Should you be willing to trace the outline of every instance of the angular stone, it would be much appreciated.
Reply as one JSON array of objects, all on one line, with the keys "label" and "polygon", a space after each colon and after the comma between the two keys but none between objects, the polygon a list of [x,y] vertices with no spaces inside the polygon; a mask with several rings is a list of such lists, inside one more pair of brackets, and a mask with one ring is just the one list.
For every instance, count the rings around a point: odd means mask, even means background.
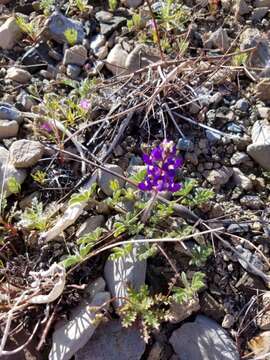
[{"label": "angular stone", "polygon": [[31,79],[31,74],[27,71],[26,70],[15,67],[12,67],[7,70],[6,79],[7,79],[18,82],[19,83],[24,84],[28,83]]},{"label": "angular stone", "polygon": [[[124,186],[125,181],[116,175],[114,175],[104,170],[99,170],[98,173],[98,177],[97,182],[101,189],[106,195],[110,196],[113,194],[113,190],[110,187],[110,182],[114,180],[117,180],[120,186],[120,188]],[[110,170],[118,174],[123,176],[123,171],[118,165],[110,164],[105,164],[104,166]]]},{"label": "angular stone", "polygon": [[205,171],[203,174],[207,180],[208,181],[213,185],[216,186],[221,186],[226,184],[229,180],[233,173],[233,169],[232,168],[228,168],[224,166],[223,167],[219,169],[215,169],[210,171]]},{"label": "angular stone", "polygon": [[229,48],[231,44],[231,39],[228,37],[226,29],[220,28],[211,34],[210,38],[206,41],[205,46],[209,48],[213,48],[212,47],[220,49],[224,51],[227,51]]},{"label": "angular stone", "polygon": [[127,20],[125,17],[119,16],[112,16],[112,14],[108,12],[104,11],[100,11],[96,13],[96,18],[100,23],[100,33],[108,38],[114,31],[119,29],[122,26],[126,24]]},{"label": "angular stone", "polygon": [[87,52],[86,48],[82,45],[77,45],[65,50],[65,52],[63,62],[64,65],[73,64],[80,66],[83,66],[85,63],[87,59]]},{"label": "angular stone", "polygon": [[107,286],[110,292],[112,297],[116,297],[114,304],[115,308],[120,308],[126,301],[122,298],[127,296],[127,290],[129,286],[138,291],[145,282],[146,270],[146,261],[139,261],[137,257],[141,248],[141,244],[134,244],[131,253],[116,260],[107,259],[104,269],[104,277],[106,281]]},{"label": "angular stone", "polygon": [[251,180],[246,176],[243,173],[239,168],[233,168],[233,180],[235,184],[236,185],[245,190],[249,190],[252,189],[253,185]]},{"label": "angular stone", "polygon": [[129,8],[134,8],[134,9],[138,7],[143,4],[144,0],[121,0],[121,3],[125,6]]},{"label": "angular stone", "polygon": [[264,310],[262,314],[258,314],[257,320],[257,324],[261,330],[270,330],[270,292],[268,291],[262,295],[262,307]]},{"label": "angular stone", "polygon": [[76,233],[76,237],[80,237],[86,234],[93,232],[96,228],[100,227],[105,224],[105,219],[103,215],[95,215],[97,216],[92,216],[87,219],[79,228]]},{"label": "angular stone", "polygon": [[170,308],[173,318],[171,321],[173,323],[177,323],[182,321],[188,318],[191,314],[196,312],[200,310],[200,305],[198,296],[194,296],[193,298],[181,304],[176,303],[172,303],[170,307]]},{"label": "angular stone", "polygon": [[117,360],[125,360],[129,359],[136,360],[140,360],[145,350],[145,344],[140,334],[139,328],[135,326],[125,328],[121,325],[121,321],[119,320],[112,320],[101,324],[87,344],[75,355],[75,360],[106,360],[113,359],[115,354],[117,356]]},{"label": "angular stone", "polygon": [[54,40],[59,43],[66,43],[68,42],[65,35],[65,31],[69,29],[74,29],[77,33],[77,39],[76,43],[82,43],[83,40],[85,36],[85,31],[84,33],[83,25],[79,22],[69,18],[65,16],[58,11],[55,11],[47,20],[45,24],[45,30],[44,32],[50,39]]},{"label": "angular stone", "polygon": [[14,120],[18,121],[22,120],[22,116],[20,111],[18,110],[13,106],[9,104],[4,102],[0,102],[0,119],[5,120]]},{"label": "angular stone", "polygon": [[255,8],[253,11],[253,13],[251,18],[254,23],[256,23],[262,20],[264,16],[268,13],[268,7],[261,7],[259,8]]},{"label": "angular stone", "polygon": [[265,169],[270,170],[270,124],[266,119],[261,121],[256,121],[252,129],[252,143],[247,147],[247,151],[250,156]]},{"label": "angular stone", "polygon": [[160,60],[160,58],[154,53],[152,49],[144,45],[140,44],[135,47],[127,57],[126,59],[125,66],[130,72],[134,72],[146,66],[156,62]]},{"label": "angular stone", "polygon": [[12,49],[21,38],[22,36],[22,32],[18,26],[14,17],[9,17],[4,24],[0,26],[0,48],[5,49]]},{"label": "angular stone", "polygon": [[240,16],[242,16],[246,14],[250,13],[251,10],[250,9],[245,0],[238,0],[236,6],[236,14]]},{"label": "angular stone", "polygon": [[[71,320],[67,322],[62,322],[55,330],[53,334],[52,347],[49,356],[49,360],[70,360],[74,354],[86,344],[93,334],[98,324],[97,320],[94,323],[96,313],[91,311],[91,307],[98,307],[109,301],[110,297],[109,292],[100,292],[96,294],[91,302],[84,302],[75,309],[72,312]],[[108,308],[107,304],[103,308]]]},{"label": "angular stone", "polygon": [[202,315],[198,315],[195,320],[195,322],[187,322],[178,329],[174,331],[170,339],[172,345],[176,354],[182,359],[203,360],[239,360],[240,358],[236,345],[225,330],[214,321]]},{"label": "angular stone", "polygon": [[126,61],[128,54],[122,47],[120,44],[116,44],[110,51],[105,64],[107,69],[111,71],[114,75],[117,75],[122,74],[126,72]]},{"label": "angular stone", "polygon": [[255,48],[253,52],[249,54],[248,62],[251,66],[258,67],[263,67],[267,66],[270,59],[270,49],[268,41],[264,38],[263,38],[259,29],[253,28],[248,28],[243,31],[240,37],[240,50],[243,50],[254,47]]},{"label": "angular stone", "polygon": [[6,193],[6,196],[9,196],[11,193],[8,188],[7,183],[8,183],[8,179],[14,177],[19,184],[23,183],[27,175],[25,171],[20,169],[16,169],[9,161],[9,151],[2,147],[0,147],[0,187]]},{"label": "angular stone", "polygon": [[19,130],[19,126],[17,122],[13,120],[14,121],[6,120],[0,120],[0,139],[10,138],[13,137],[17,136],[18,130]]},{"label": "angular stone", "polygon": [[17,168],[25,168],[30,167],[36,164],[41,158],[43,154],[44,148],[44,147],[40,142],[31,140],[21,139],[23,140],[18,140],[12,143],[11,147],[10,148],[10,159],[12,164]]},{"label": "angular stone", "polygon": [[252,195],[244,195],[240,200],[241,205],[242,205],[250,209],[255,210],[263,209],[265,206],[264,202],[258,197],[260,196]]},{"label": "angular stone", "polygon": [[270,8],[270,0],[255,0],[254,2],[254,6],[257,7],[266,7]]}]

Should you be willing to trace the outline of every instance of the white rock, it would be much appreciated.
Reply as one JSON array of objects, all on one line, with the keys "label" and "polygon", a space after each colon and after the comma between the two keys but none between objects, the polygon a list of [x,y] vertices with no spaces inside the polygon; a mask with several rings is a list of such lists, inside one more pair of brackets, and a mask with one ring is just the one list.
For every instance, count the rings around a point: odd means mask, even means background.
[{"label": "white rock", "polygon": [[26,70],[15,67],[12,67],[7,70],[6,78],[5,76],[5,78],[10,80],[15,81],[19,83],[24,84],[28,83],[31,79],[32,75],[27,71]]},{"label": "white rock", "polygon": [[195,322],[189,322],[184,324],[178,329],[174,331],[170,339],[172,345],[176,354],[182,359],[203,360],[239,360],[240,358],[236,345],[225,330],[214,321],[202,315],[198,315],[195,320]]},{"label": "white rock", "polygon": [[92,216],[87,219],[79,228],[76,233],[76,237],[80,237],[86,234],[93,232],[96,228],[100,227],[105,224],[105,219],[103,215],[95,215],[97,216]]},{"label": "white rock", "polygon": [[13,120],[14,121],[6,120],[0,120],[0,139],[3,139],[17,136],[18,130],[19,130],[19,126],[17,122]]},{"label": "white rock", "polygon": [[128,286],[129,286],[138,291],[145,281],[146,271],[146,261],[139,261],[137,258],[139,252],[141,248],[141,244],[134,244],[131,253],[116,260],[107,259],[104,269],[104,277],[106,281],[107,286],[112,296],[117,298],[116,299],[113,304],[114,304],[115,308],[121,307],[124,303],[124,299],[119,297],[127,297],[127,292]]},{"label": "white rock", "polygon": [[[117,180],[121,188],[122,187],[123,187],[125,182],[124,180],[120,178],[116,175],[111,174],[108,172],[104,170],[99,170],[98,173],[98,177],[97,182],[101,189],[106,195],[110,196],[114,193],[110,187],[110,182],[114,180]],[[104,166],[110,170],[118,174],[124,176],[123,171],[118,165],[110,164],[105,164]]]},{"label": "white rock", "polygon": [[126,70],[125,66],[128,53],[124,50],[120,44],[116,44],[111,50],[106,60],[106,66],[108,70],[109,70],[115,75],[123,74]]},{"label": "white rock", "polygon": [[[91,311],[91,307],[100,306],[109,301],[111,295],[107,292],[100,292],[95,295],[91,303],[87,302],[87,301],[77,307],[72,313],[71,321],[66,322],[62,322],[54,332],[52,346],[49,356],[49,360],[70,360],[75,353],[86,344],[93,334],[98,325],[97,321],[93,322],[96,313]],[[104,309],[108,308],[108,304],[105,304]]]},{"label": "white rock", "polygon": [[64,65],[72,64],[80,66],[83,66],[85,63],[87,59],[87,52],[86,48],[82,45],[76,45],[72,47],[65,50],[63,62]]},{"label": "white rock", "polygon": [[100,60],[102,60],[106,58],[108,54],[108,46],[106,45],[101,47],[96,51],[95,52],[95,56]]},{"label": "white rock", "polygon": [[23,183],[27,175],[25,171],[20,169],[16,169],[9,161],[9,151],[2,147],[0,147],[0,188],[2,189],[3,186],[3,191],[6,192],[6,196],[9,196],[11,193],[8,188],[7,183],[9,178],[14,177],[20,185],[21,184]]},{"label": "white rock", "polygon": [[247,149],[248,154],[259,164],[265,169],[270,170],[270,123],[266,120],[262,120],[260,121],[256,121],[252,129],[252,141],[253,143],[248,146]]},{"label": "white rock", "polygon": [[13,142],[10,148],[10,159],[13,165],[17,168],[25,168],[30,167],[36,164],[41,158],[43,154],[44,150],[44,146],[39,142],[30,140],[29,140],[24,139]]},{"label": "white rock", "polygon": [[145,344],[141,336],[138,326],[134,326],[125,328],[121,325],[121,321],[118,319],[102,323],[95,332],[93,336],[89,341],[75,356],[75,360],[113,360],[117,358],[117,360],[140,360],[145,350]]},{"label": "white rock", "polygon": [[135,47],[128,56],[126,60],[125,66],[129,71],[133,72],[139,69],[156,62],[160,60],[160,58],[155,54],[153,49],[144,45],[140,44]]},{"label": "white rock", "polygon": [[0,48],[5,49],[11,49],[14,47],[18,40],[20,40],[22,36],[22,33],[16,22],[16,18],[12,17],[8,19],[7,19],[5,23],[1,26],[0,27]]},{"label": "white rock", "polygon": [[143,4],[144,0],[121,0],[121,3],[125,6],[131,8],[136,8]]},{"label": "white rock", "polygon": [[235,184],[236,185],[245,190],[249,190],[252,189],[253,185],[251,180],[246,176],[243,173],[240,169],[235,167],[234,169],[233,167],[233,180]]}]

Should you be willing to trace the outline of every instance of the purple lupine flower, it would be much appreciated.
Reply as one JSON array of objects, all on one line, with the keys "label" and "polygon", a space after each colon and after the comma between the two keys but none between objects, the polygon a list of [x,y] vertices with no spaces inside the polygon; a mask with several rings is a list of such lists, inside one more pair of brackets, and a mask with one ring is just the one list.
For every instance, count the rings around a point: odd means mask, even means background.
[{"label": "purple lupine flower", "polygon": [[143,160],[147,166],[147,174],[145,178],[142,182],[138,184],[138,189],[145,191],[149,191],[153,190],[156,192],[165,191],[176,192],[180,190],[182,186],[180,183],[176,183],[174,180],[176,174],[176,170],[183,165],[183,160],[176,156],[176,148],[172,141],[164,140],[161,144],[152,150],[150,155],[143,154]]},{"label": "purple lupine flower", "polygon": [[49,122],[45,122],[41,125],[41,129],[47,131],[49,133],[50,133],[54,130],[53,129],[50,123]]},{"label": "purple lupine flower", "polygon": [[88,111],[90,107],[90,105],[91,105],[89,100],[85,99],[82,99],[79,104],[82,109],[86,111]]}]

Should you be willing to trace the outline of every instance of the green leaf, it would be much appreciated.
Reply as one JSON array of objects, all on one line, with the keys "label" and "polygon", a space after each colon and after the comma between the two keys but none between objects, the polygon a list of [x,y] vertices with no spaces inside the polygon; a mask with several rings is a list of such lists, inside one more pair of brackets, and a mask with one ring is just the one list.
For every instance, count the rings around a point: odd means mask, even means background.
[{"label": "green leaf", "polygon": [[131,179],[137,183],[138,183],[142,182],[145,178],[147,174],[147,172],[146,168],[133,175],[129,178]]},{"label": "green leaf", "polygon": [[85,190],[83,191],[78,193],[72,194],[72,195],[69,201],[69,206],[80,204],[84,202],[90,201],[89,200],[95,192],[96,190],[96,183],[89,188],[91,189]]},{"label": "green leaf", "polygon": [[81,257],[78,255],[71,255],[65,259],[59,263],[66,268],[67,268],[71,267],[75,265],[81,261]]},{"label": "green leaf", "polygon": [[197,184],[197,181],[193,179],[189,180],[185,180],[185,181],[183,185],[182,189],[177,192],[173,193],[174,196],[182,197],[186,197],[187,195],[191,193],[191,192]]},{"label": "green leaf", "polygon": [[114,235],[114,237],[117,237],[126,231],[126,226],[123,224],[119,222],[116,222],[114,225],[115,230]]},{"label": "green leaf", "polygon": [[18,182],[15,177],[11,177],[7,180],[7,184],[8,188],[11,193],[16,194],[20,192],[21,190],[21,186]]},{"label": "green leaf", "polygon": [[205,274],[201,272],[196,272],[193,276],[191,284],[192,290],[197,292],[205,286],[204,282],[205,276]]},{"label": "green leaf", "polygon": [[114,261],[123,257],[125,257],[131,252],[133,248],[133,246],[132,242],[121,247],[116,247],[112,249],[113,254],[111,254],[109,258]]},{"label": "green leaf", "polygon": [[113,192],[115,192],[120,189],[120,186],[118,180],[114,179],[115,180],[111,180],[109,184],[110,188]]}]

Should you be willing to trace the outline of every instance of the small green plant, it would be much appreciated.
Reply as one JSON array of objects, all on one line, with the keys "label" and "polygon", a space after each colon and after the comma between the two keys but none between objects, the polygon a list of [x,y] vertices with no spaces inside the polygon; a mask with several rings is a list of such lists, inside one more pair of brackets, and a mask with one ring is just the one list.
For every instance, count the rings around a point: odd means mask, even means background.
[{"label": "small green plant", "polygon": [[121,247],[115,247],[112,249],[112,253],[109,258],[114,261],[123,257],[125,257],[129,254],[130,254],[133,248],[133,244],[131,243],[129,243]]},{"label": "small green plant", "polygon": [[193,207],[198,206],[200,206],[207,202],[214,197],[215,193],[212,189],[197,188],[197,182],[194,180],[186,180],[183,187],[180,191],[174,193],[174,196],[178,196],[180,199],[178,200],[182,203],[181,204]]},{"label": "small green plant", "polygon": [[113,12],[114,11],[117,9],[118,4],[118,0],[108,0],[109,6],[109,10]]},{"label": "small green plant", "polygon": [[192,250],[191,254],[192,256],[191,260],[189,262],[190,265],[194,265],[198,267],[203,266],[206,262],[208,258],[213,252],[213,250],[211,246],[205,245],[198,245],[196,244]]},{"label": "small green plant", "polygon": [[128,296],[125,303],[121,308],[120,313],[122,316],[122,326],[127,327],[131,326],[138,320],[140,320],[142,327],[142,334],[145,342],[148,342],[150,336],[150,332],[154,330],[159,328],[161,322],[167,321],[171,319],[170,311],[161,307],[168,304],[167,297],[160,294],[150,296],[149,290],[147,285],[143,285],[139,291],[137,292],[132,289],[128,289]]},{"label": "small green plant", "polygon": [[183,56],[187,51],[189,46],[189,42],[184,39],[181,39],[178,43],[178,47],[180,55]]},{"label": "small green plant", "polygon": [[69,201],[69,206],[73,206],[81,203],[89,201],[90,199],[94,194],[96,190],[97,185],[95,182],[90,188],[86,190],[82,190],[81,192],[73,194],[72,195]]},{"label": "small green plant", "polygon": [[34,174],[31,174],[31,177],[34,178],[32,179],[43,186],[46,181],[47,176],[46,172],[41,170],[37,170]]},{"label": "small green plant", "polygon": [[122,216],[120,220],[114,223],[114,227],[115,231],[114,236],[117,237],[123,233],[125,232],[129,235],[132,236],[137,235],[143,230],[144,226],[144,224],[139,221],[136,213],[132,212],[128,212],[128,213],[123,216]]},{"label": "small green plant", "polygon": [[138,31],[143,29],[145,25],[140,14],[139,13],[135,13],[132,15],[132,19],[128,20],[127,22],[127,26],[130,31],[133,30],[134,30]]},{"label": "small green plant", "polygon": [[39,30],[35,22],[27,22],[23,16],[16,16],[16,22],[21,31],[25,33],[30,37],[32,41],[36,41],[36,37],[39,32]]},{"label": "small green plant", "polygon": [[44,231],[48,225],[49,215],[44,212],[43,206],[42,202],[38,202],[37,198],[34,198],[32,202],[32,206],[31,208],[27,208],[21,213],[21,217],[20,224],[21,226],[30,230],[35,230]]},{"label": "small green plant", "polygon": [[7,185],[8,189],[11,193],[16,194],[20,192],[21,190],[21,186],[18,182],[15,177],[10,177],[7,181]]},{"label": "small green plant", "polygon": [[[235,66],[239,67],[240,66],[244,66],[246,63],[248,59],[248,53],[240,53],[238,54],[233,56],[232,59],[232,65]],[[240,51],[240,49],[237,50]]]},{"label": "small green plant", "polygon": [[81,13],[83,13],[87,11],[88,7],[88,0],[70,0],[71,4],[71,5],[75,5]]},{"label": "small green plant", "polygon": [[55,0],[40,0],[40,4],[39,4],[41,9],[42,9],[45,16],[49,16],[53,10],[53,8]]},{"label": "small green plant", "polygon": [[205,286],[204,282],[205,274],[200,272],[198,272],[194,273],[192,280],[189,282],[185,273],[183,271],[181,274],[181,280],[184,286],[185,287],[173,287],[172,292],[173,290],[172,300],[177,303],[182,304],[180,303],[186,302],[194,297],[197,293],[200,290]]},{"label": "small green plant", "polygon": [[182,4],[178,4],[173,0],[166,0],[160,11],[160,23],[163,28],[167,31],[168,31],[175,27],[179,29],[188,21],[188,14],[186,10],[180,5]]},{"label": "small green plant", "polygon": [[69,28],[65,30],[64,34],[67,41],[70,46],[74,46],[76,44],[78,37],[78,33],[76,29],[72,28]]}]

